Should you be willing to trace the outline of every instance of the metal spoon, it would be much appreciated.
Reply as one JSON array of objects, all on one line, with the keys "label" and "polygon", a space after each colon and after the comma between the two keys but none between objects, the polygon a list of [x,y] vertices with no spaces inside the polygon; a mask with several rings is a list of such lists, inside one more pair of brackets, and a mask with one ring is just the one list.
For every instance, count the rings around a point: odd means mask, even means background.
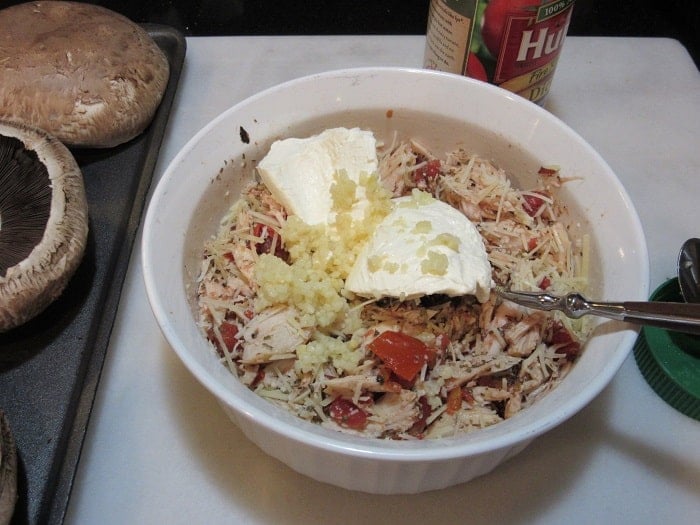
[{"label": "metal spoon", "polygon": [[686,303],[663,302],[652,301],[648,302],[634,302],[604,303],[590,301],[578,293],[573,293],[560,297],[545,293],[529,292],[515,292],[497,287],[496,292],[505,299],[527,307],[548,311],[557,310],[572,318],[579,318],[585,315],[596,315],[621,321],[658,327],[687,333],[700,334],[700,238],[690,238],[682,245],[678,258],[678,280],[682,295]]},{"label": "metal spoon", "polygon": [[690,238],[684,242],[679,253],[678,260],[678,278],[681,294],[687,303],[696,303],[700,302],[700,238]]},{"label": "metal spoon", "polygon": [[578,293],[572,293],[560,297],[545,293],[529,292],[518,292],[497,288],[496,291],[502,298],[530,308],[548,311],[557,310],[572,318],[579,318],[585,315],[594,315],[626,322],[658,327],[670,330],[700,335],[700,303],[694,304],[650,301],[646,302],[623,302],[615,303],[590,301]]}]

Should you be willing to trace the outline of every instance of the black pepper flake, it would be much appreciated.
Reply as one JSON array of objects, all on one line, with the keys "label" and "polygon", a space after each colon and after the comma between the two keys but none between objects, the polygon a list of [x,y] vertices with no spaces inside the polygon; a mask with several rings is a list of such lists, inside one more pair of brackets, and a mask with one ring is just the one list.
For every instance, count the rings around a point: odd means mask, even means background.
[{"label": "black pepper flake", "polygon": [[250,138],[248,132],[241,126],[239,129],[240,138],[243,143],[248,144],[250,143]]}]

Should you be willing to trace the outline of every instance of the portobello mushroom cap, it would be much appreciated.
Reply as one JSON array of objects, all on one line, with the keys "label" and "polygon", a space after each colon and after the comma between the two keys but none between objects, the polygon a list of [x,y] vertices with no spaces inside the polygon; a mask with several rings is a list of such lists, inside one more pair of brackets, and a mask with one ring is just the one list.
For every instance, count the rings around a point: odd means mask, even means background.
[{"label": "portobello mushroom cap", "polygon": [[20,120],[28,124],[45,130],[69,146],[82,147],[112,147],[128,141],[143,132],[152,119],[166,89],[169,76],[169,64],[165,54],[143,28],[122,15],[100,6],[75,2],[48,1],[23,3],[0,10],[0,119]]},{"label": "portobello mushroom cap", "polygon": [[82,259],[85,249],[88,231],[88,209],[81,171],[76,161],[65,145],[45,132],[22,124],[0,121],[0,332],[4,332],[24,323],[41,312],[60,295]]},{"label": "portobello mushroom cap", "polygon": [[5,525],[10,523],[14,510],[17,498],[17,454],[14,439],[11,432],[8,421],[4,413],[0,409],[0,525]]}]

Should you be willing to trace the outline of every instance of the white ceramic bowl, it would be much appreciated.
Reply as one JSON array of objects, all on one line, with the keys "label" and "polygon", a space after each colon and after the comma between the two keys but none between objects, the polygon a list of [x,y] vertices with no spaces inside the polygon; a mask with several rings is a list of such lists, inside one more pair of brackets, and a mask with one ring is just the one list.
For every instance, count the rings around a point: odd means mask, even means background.
[{"label": "white ceramic bowl", "polygon": [[[394,131],[416,139],[439,154],[463,146],[491,159],[514,174],[527,170],[533,174],[540,165],[560,164],[563,176],[581,178],[566,185],[562,198],[569,204],[575,224],[592,233],[596,271],[591,295],[604,300],[644,300],[648,293],[648,256],[642,228],[627,193],[606,163],[583,139],[547,111],[511,93],[472,79],[429,71],[392,68],[369,68],[328,72],[291,81],[258,94],[230,108],[195,135],[171,163],[157,187],[146,215],[143,242],[143,266],[148,296],[158,322],[169,343],[193,375],[214,394],[245,435],[265,451],[304,475],[339,486],[372,493],[412,493],[450,486],[484,474],[525,448],[532,439],[561,423],[590,402],[613,378],[635,341],[636,331],[613,321],[601,324],[570,374],[554,391],[525,411],[498,425],[452,439],[409,442],[364,439],[330,431],[300,420],[252,393],[219,363],[195,324],[193,282],[197,274],[204,240],[214,233],[222,215],[235,199],[255,160],[262,159],[274,139],[312,134],[334,126],[357,126],[373,130],[379,138],[390,138]],[[243,129],[251,140],[242,140]],[[527,187],[528,180],[515,181]]]}]

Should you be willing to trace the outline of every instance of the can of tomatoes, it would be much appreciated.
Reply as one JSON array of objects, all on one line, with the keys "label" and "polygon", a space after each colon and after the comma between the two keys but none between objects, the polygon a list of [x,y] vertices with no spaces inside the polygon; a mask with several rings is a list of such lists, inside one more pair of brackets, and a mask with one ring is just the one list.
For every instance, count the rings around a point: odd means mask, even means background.
[{"label": "can of tomatoes", "polygon": [[538,104],[543,104],[550,89],[554,73],[571,18],[575,0],[430,0],[424,60],[424,67],[468,76],[495,84],[518,94]]}]

